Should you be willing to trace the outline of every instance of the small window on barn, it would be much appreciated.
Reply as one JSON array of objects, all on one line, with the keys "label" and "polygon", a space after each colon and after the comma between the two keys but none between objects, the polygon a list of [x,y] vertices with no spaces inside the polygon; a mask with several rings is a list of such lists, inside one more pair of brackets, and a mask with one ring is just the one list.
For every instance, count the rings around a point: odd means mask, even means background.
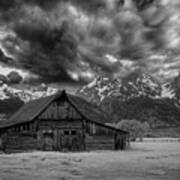
[{"label": "small window on barn", "polygon": [[69,135],[71,133],[67,130],[65,130],[64,133],[64,135]]},{"label": "small window on barn", "polygon": [[30,129],[30,124],[24,124],[23,127],[23,131],[29,131]]},{"label": "small window on barn", "polygon": [[76,135],[77,133],[77,131],[76,130],[72,130],[71,133],[71,135]]}]

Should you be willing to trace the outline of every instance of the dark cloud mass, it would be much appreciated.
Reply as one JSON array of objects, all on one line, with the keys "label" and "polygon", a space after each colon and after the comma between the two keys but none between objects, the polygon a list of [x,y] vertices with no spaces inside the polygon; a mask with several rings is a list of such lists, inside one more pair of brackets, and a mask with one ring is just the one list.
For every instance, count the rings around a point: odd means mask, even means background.
[{"label": "dark cloud mass", "polygon": [[[137,69],[141,69],[150,73],[156,76],[160,72],[159,76],[166,78],[164,74],[168,66],[163,66],[169,55],[163,52],[178,51],[180,43],[180,35],[178,31],[180,24],[180,17],[178,0],[172,2],[169,0],[162,0],[158,1],[152,0],[90,0],[88,1],[80,0],[0,0],[0,43],[2,48],[14,58],[10,61],[0,60],[9,65],[23,69],[37,75],[42,79],[50,81],[89,81],[101,72],[122,77],[128,73]],[[166,57],[161,61],[162,54]],[[175,73],[175,69],[173,69],[173,76]],[[156,65],[154,67],[153,61]]]},{"label": "dark cloud mass", "polygon": [[0,9],[6,11],[10,9],[10,8],[15,6],[15,1],[13,0],[1,0],[0,3]]},{"label": "dark cloud mass", "polygon": [[23,66],[24,67],[33,72],[40,75],[40,76],[50,80],[52,79],[59,78],[56,80],[71,80],[67,72],[66,73],[66,68],[71,68],[71,66],[76,64],[77,54],[77,46],[76,41],[72,34],[69,34],[68,25],[64,22],[59,28],[51,29],[49,27],[40,25],[36,26],[24,24],[17,25],[15,28],[15,31],[21,39],[28,42],[30,48],[28,52],[23,56],[19,55],[18,58]]},{"label": "dark cloud mass", "polygon": [[50,0],[52,1],[46,0],[1,0],[0,3],[0,9],[3,10],[7,11],[8,10],[12,8],[14,8],[18,6],[19,7],[24,4],[27,3],[25,4],[33,5],[37,5],[45,9],[50,9],[54,7],[60,0]]}]

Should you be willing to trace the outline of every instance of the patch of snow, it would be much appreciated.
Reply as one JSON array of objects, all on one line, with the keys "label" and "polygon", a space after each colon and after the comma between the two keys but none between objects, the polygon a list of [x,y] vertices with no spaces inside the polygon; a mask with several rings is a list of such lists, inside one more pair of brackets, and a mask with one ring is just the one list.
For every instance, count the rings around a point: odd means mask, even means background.
[{"label": "patch of snow", "polygon": [[165,85],[162,85],[161,97],[167,98],[171,98],[171,99],[175,97],[175,93],[174,90],[169,87],[167,87],[167,84],[163,84]]},{"label": "patch of snow", "polygon": [[114,63],[118,62],[118,59],[113,56],[109,54],[105,55],[105,56],[108,60],[110,63]]},{"label": "patch of snow", "polygon": [[100,90],[99,88],[98,94],[100,98],[100,102],[101,100],[102,102],[105,97],[104,93],[103,95],[104,91],[106,91],[108,88],[108,86],[106,86],[102,87]]},{"label": "patch of snow", "polygon": [[8,88],[7,90],[8,86],[6,84],[2,84],[4,85],[0,86],[0,99],[2,100],[10,98],[9,97],[7,93],[8,92]]},{"label": "patch of snow", "polygon": [[135,86],[136,85],[131,82],[129,82],[127,83],[133,87],[133,88],[137,90],[138,88]]},{"label": "patch of snow", "polygon": [[149,85],[148,86],[152,88],[153,87],[158,87],[158,85],[148,78],[143,78],[142,81],[142,83]]},{"label": "patch of snow", "polygon": [[[97,82],[97,79],[96,78],[85,87],[90,88],[91,88],[95,86]],[[82,87],[82,89],[83,89],[83,88]]]}]

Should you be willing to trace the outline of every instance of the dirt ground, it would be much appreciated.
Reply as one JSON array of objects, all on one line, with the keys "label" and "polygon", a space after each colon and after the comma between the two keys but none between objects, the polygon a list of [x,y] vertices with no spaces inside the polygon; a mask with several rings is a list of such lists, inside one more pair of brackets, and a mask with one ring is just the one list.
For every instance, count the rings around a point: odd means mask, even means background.
[{"label": "dirt ground", "polygon": [[131,149],[124,151],[98,151],[94,152],[72,153],[44,152],[38,152],[14,154],[0,154],[0,180],[75,180],[138,180],[180,180],[180,142],[149,142],[137,143],[139,142],[131,144]]}]

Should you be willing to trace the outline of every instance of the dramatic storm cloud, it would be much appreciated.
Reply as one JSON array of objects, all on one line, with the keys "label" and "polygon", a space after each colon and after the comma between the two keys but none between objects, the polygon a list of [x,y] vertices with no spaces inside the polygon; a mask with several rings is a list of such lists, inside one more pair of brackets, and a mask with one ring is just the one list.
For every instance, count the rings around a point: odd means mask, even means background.
[{"label": "dramatic storm cloud", "polygon": [[50,81],[83,81],[87,82],[93,79],[97,75],[102,73],[112,76],[117,76],[122,77],[135,70],[140,69],[164,80],[176,76],[179,70],[179,57],[180,34],[179,30],[180,26],[180,2],[177,0],[162,0],[158,1],[152,0],[93,0],[86,1],[82,0],[71,0],[67,1],[63,0],[0,0],[0,46],[7,58],[0,61],[4,64],[25,70],[31,73],[39,76],[39,78]]}]

